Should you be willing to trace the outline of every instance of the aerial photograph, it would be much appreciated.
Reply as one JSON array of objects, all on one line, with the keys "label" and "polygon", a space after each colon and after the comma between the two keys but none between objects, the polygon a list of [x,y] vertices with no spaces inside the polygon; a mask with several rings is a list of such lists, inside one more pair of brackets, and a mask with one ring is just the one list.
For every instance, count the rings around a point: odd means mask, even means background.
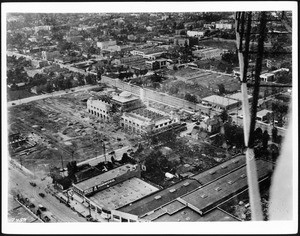
[{"label": "aerial photograph", "polygon": [[294,187],[295,176],[293,143],[296,135],[294,101],[297,87],[292,77],[296,70],[293,58],[294,10],[246,11],[223,11],[219,7],[213,11],[139,11],[112,12],[95,9],[91,12],[42,12],[5,11],[5,32],[0,35],[6,39],[2,54],[2,85],[5,120],[6,124],[2,128],[7,143],[1,146],[7,153],[2,159],[6,164],[7,173],[1,180],[7,183],[6,210],[1,213],[6,215],[8,226],[13,223],[48,223],[83,223],[93,226],[119,222],[162,223],[213,222],[240,223],[250,221],[284,221],[295,220]]}]

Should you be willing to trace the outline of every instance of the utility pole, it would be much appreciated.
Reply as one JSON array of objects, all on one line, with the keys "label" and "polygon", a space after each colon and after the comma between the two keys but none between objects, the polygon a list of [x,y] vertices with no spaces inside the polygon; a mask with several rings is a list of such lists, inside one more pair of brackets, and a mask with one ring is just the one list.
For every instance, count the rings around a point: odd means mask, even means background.
[{"label": "utility pole", "polygon": [[62,155],[60,155],[61,159],[62,168],[62,172],[64,169],[63,164],[63,160]]}]

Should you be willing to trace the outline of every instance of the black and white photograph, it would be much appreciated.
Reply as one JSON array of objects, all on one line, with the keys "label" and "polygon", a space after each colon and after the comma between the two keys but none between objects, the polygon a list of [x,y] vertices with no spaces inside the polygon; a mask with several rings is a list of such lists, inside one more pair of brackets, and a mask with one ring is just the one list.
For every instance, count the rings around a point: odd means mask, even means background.
[{"label": "black and white photograph", "polygon": [[146,2],[7,2],[1,4],[1,69],[2,179],[2,232],[20,234],[171,234],[247,234],[298,233],[298,20],[297,1],[251,2],[152,1]]}]

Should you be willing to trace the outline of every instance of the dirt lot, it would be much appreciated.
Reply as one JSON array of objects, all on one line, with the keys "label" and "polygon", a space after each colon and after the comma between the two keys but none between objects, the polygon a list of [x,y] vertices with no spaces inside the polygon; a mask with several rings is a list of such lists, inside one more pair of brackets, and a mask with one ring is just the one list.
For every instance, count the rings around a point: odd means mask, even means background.
[{"label": "dirt lot", "polygon": [[94,93],[84,91],[57,97],[48,98],[10,108],[8,112],[9,122],[9,133],[14,133],[19,132],[31,141],[36,143],[36,146],[25,152],[19,153],[11,153],[12,158],[16,159],[29,169],[36,172],[49,173],[50,165],[61,167],[62,160],[65,168],[68,162],[72,160],[79,162],[94,157],[103,153],[103,149],[99,140],[104,139],[107,153],[122,146],[130,145],[129,137],[120,130],[117,130],[113,124],[105,123],[98,121],[86,111],[86,100]]},{"label": "dirt lot", "polygon": [[219,84],[223,84],[226,91],[230,93],[236,91],[240,89],[240,85],[238,80],[228,75],[223,74],[199,69],[183,68],[172,74],[175,80],[169,80],[165,81],[162,87],[162,92],[168,92],[173,95],[184,99],[185,94],[188,93],[195,95],[199,98],[201,98],[216,94],[219,92],[218,87]]}]

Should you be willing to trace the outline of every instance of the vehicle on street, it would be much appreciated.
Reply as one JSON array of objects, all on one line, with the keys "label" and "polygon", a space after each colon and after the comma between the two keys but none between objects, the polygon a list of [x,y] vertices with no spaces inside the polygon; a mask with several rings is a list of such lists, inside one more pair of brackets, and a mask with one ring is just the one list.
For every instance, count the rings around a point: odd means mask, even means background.
[{"label": "vehicle on street", "polygon": [[30,185],[34,187],[38,186],[35,184],[37,183],[32,182],[30,182]]},{"label": "vehicle on street", "polygon": [[39,197],[40,195],[43,199],[45,196],[45,194],[43,193],[39,193]]}]

